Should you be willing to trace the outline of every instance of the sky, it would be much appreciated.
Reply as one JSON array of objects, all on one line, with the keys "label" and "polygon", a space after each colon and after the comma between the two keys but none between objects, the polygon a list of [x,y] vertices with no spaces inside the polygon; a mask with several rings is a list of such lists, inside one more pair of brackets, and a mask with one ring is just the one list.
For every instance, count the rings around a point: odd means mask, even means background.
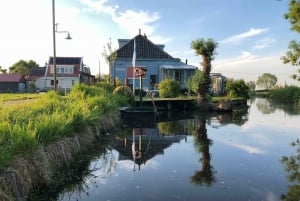
[{"label": "sky", "polygon": [[[84,64],[90,67],[93,74],[98,74],[100,69],[100,74],[108,74],[108,66],[102,54],[104,46],[111,40],[114,49],[118,49],[117,39],[130,39],[138,35],[140,28],[142,34],[146,34],[149,40],[156,44],[165,44],[165,51],[175,58],[180,58],[184,63],[187,58],[189,64],[201,68],[201,57],[197,56],[191,46],[192,40],[213,38],[218,44],[217,53],[212,64],[212,72],[222,73],[226,77],[248,81],[255,81],[264,73],[270,73],[277,76],[279,85],[287,84],[300,86],[300,82],[292,80],[289,76],[296,72],[296,67],[282,63],[281,57],[285,55],[290,41],[299,37],[298,33],[290,31],[290,23],[282,17],[288,10],[288,0],[190,0],[186,1],[178,0],[60,0],[55,2],[55,19],[58,31],[69,31],[73,40],[65,40],[67,33],[56,33],[56,56],[64,56],[83,57]],[[0,5],[0,67],[7,69],[21,59],[28,61],[34,59],[41,67],[45,65],[51,55],[53,57],[52,0],[1,0]]]}]

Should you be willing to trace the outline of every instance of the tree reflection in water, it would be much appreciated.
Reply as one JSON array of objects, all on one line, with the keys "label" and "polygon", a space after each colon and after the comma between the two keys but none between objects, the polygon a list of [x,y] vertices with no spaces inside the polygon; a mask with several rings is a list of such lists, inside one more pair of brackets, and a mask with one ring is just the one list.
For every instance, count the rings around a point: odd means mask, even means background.
[{"label": "tree reflection in water", "polygon": [[281,162],[285,167],[285,169],[288,174],[287,176],[289,184],[288,186],[288,190],[287,194],[283,194],[281,195],[281,199],[285,201],[291,201],[300,200],[300,142],[298,138],[295,142],[291,143],[291,147],[296,147],[296,155],[288,156],[290,157],[284,156],[281,158]]},{"label": "tree reflection in water", "polygon": [[215,181],[216,183],[216,178],[215,176],[216,172],[211,164],[210,165],[211,156],[209,152],[209,146],[212,145],[212,140],[208,138],[207,134],[206,123],[207,115],[205,114],[200,114],[199,116],[197,128],[195,133],[194,134],[195,139],[194,142],[194,146],[197,151],[202,154],[201,161],[202,166],[200,170],[195,172],[195,173],[191,178],[191,182],[197,185],[204,185],[211,186]]}]

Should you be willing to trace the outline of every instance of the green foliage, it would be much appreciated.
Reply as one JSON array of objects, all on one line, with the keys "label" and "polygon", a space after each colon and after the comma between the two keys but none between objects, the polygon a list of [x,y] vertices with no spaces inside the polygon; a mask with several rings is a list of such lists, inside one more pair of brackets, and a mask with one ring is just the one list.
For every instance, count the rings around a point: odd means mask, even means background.
[{"label": "green foliage", "polygon": [[119,86],[115,88],[113,92],[114,95],[118,95],[121,96],[126,97],[127,101],[130,102],[133,100],[133,93],[130,87],[126,86]]},{"label": "green foliage", "polygon": [[[287,51],[286,56],[284,56],[281,58],[284,64],[291,64],[293,66],[299,67],[300,65],[300,42],[299,42],[295,40],[291,40],[289,44],[289,50]],[[292,78],[296,80],[300,81],[300,69],[298,69],[298,70],[295,74],[291,75]]]},{"label": "green foliage", "polygon": [[34,82],[30,82],[29,85],[28,91],[31,92],[36,92],[37,89],[35,83]]},{"label": "green foliage", "polygon": [[27,61],[29,62],[22,60],[20,60],[14,64],[13,65],[13,66],[9,68],[9,72],[10,74],[19,73],[25,76],[29,74],[30,70],[34,67],[38,67],[39,66],[35,61],[31,60]]},{"label": "green foliage", "polygon": [[165,98],[174,98],[178,96],[179,96],[180,92],[180,85],[178,81],[170,79],[164,79],[159,85],[159,93],[160,97]]},{"label": "green foliage", "polygon": [[202,71],[201,71],[197,69],[192,77],[189,78],[187,82],[187,88],[193,91],[193,92],[197,92],[198,88],[199,83],[200,84],[203,84],[204,80],[204,77]]},{"label": "green foliage", "polygon": [[[300,5],[300,1],[298,0],[290,0],[288,12],[284,15],[285,19],[289,20],[289,21],[291,25],[291,30],[295,31],[299,33],[300,33],[300,11],[299,13]],[[288,63],[294,66],[299,67],[300,65],[300,42],[295,41],[297,40],[291,40],[289,44],[289,49],[285,56],[284,56],[280,59],[282,59],[284,64],[288,64]],[[300,81],[300,68],[298,68],[297,72],[291,76],[292,78],[297,80]]]},{"label": "green foliage", "polygon": [[209,58],[207,59],[210,61],[212,61],[213,60],[215,55],[217,54],[216,49],[218,45],[212,38],[210,38],[206,40],[202,38],[201,39],[197,39],[191,43],[191,48],[194,49],[197,55],[202,55]]},{"label": "green foliage", "polygon": [[117,94],[125,96],[130,97],[133,95],[132,90],[127,86],[119,86],[115,88],[113,92],[113,94]]},{"label": "green foliage", "polygon": [[290,156],[283,156],[280,161],[284,166],[287,174],[288,184],[288,191],[286,194],[282,194],[281,196],[281,200],[286,201],[292,201],[299,200],[300,198],[300,190],[299,186],[300,176],[300,143],[299,139],[298,139],[291,143],[291,145],[295,150],[295,154],[294,154]]},{"label": "green foliage", "polygon": [[250,90],[250,91],[254,91],[256,87],[256,85],[255,81],[250,81],[246,83]]},{"label": "green foliage", "polygon": [[264,73],[263,75],[259,76],[257,81],[256,84],[261,87],[265,89],[270,89],[274,88],[277,82],[277,78],[276,76],[269,73]]},{"label": "green foliage", "polygon": [[300,23],[299,25],[300,19],[300,12],[299,14],[300,6],[300,1],[298,0],[290,0],[288,14],[287,12],[284,16],[286,20],[287,19],[290,22],[291,26],[291,30],[295,31],[299,33],[300,33]]},{"label": "green foliage", "polygon": [[288,86],[290,87],[276,89],[271,91],[270,94],[270,98],[274,101],[278,103],[291,104],[293,104],[299,107],[300,109],[300,88],[295,86]]},{"label": "green foliage", "polygon": [[8,166],[15,156],[21,153],[29,153],[38,148],[38,146],[48,144],[65,137],[71,136],[75,133],[82,132],[89,126],[97,123],[103,113],[110,111],[117,111],[120,105],[124,105],[127,101],[122,97],[114,94],[105,88],[82,85],[76,85],[72,90],[70,96],[66,97],[62,97],[53,91],[48,92],[41,97],[31,101],[17,102],[19,104],[1,105],[0,110],[0,170]]},{"label": "green foliage", "polygon": [[237,80],[232,79],[228,79],[226,83],[225,92],[226,90],[227,95],[230,98],[236,98],[240,97],[245,98],[249,98],[249,88],[246,84],[244,80],[241,79]]},{"label": "green foliage", "polygon": [[182,129],[181,128],[181,124],[179,122],[175,121],[170,121],[172,122],[159,122],[157,125],[157,127],[161,135],[172,135],[181,134]]}]

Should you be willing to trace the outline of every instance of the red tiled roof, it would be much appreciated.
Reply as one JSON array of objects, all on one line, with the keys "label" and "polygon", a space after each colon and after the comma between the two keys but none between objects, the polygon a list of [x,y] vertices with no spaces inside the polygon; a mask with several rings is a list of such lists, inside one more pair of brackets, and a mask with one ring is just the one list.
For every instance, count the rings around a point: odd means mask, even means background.
[{"label": "red tiled roof", "polygon": [[24,79],[23,75],[19,74],[0,74],[0,82],[22,82]]}]

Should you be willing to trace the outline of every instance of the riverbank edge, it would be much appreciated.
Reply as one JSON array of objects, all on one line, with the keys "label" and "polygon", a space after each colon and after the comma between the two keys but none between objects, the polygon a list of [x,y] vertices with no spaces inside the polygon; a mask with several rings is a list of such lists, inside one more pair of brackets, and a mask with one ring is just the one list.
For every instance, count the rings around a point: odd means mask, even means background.
[{"label": "riverbank edge", "polygon": [[25,201],[33,186],[41,184],[47,185],[56,171],[64,166],[74,160],[76,155],[88,149],[97,138],[101,137],[101,133],[107,133],[118,125],[121,121],[119,111],[113,111],[105,114],[92,126],[87,127],[84,133],[74,133],[73,137],[68,137],[46,146],[41,146],[38,150],[31,154],[18,156],[14,161],[12,166],[6,169],[0,176],[0,201],[10,201],[12,200]]}]

